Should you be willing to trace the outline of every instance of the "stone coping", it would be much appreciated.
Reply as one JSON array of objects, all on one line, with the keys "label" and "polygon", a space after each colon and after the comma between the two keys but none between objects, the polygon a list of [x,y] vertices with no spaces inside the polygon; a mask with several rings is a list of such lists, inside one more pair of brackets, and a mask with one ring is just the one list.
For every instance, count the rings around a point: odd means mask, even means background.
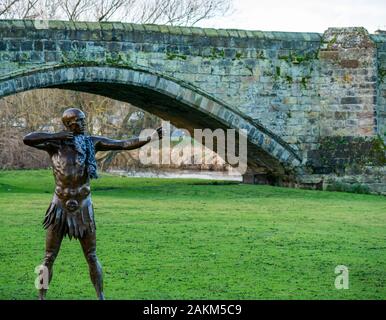
[{"label": "stone coping", "polygon": [[[127,32],[133,32],[154,33],[175,35],[188,36],[215,37],[220,37],[269,40],[286,41],[290,40],[297,41],[320,42],[323,35],[318,33],[292,32],[264,31],[243,30],[235,29],[218,29],[210,28],[188,27],[148,24],[140,24],[116,22],[80,22],[53,20],[46,21],[32,20],[0,20],[0,31],[8,31],[25,29],[34,30],[52,30],[87,31],[91,32],[100,31],[113,31],[118,33]],[[15,36],[19,35],[17,32]]]}]

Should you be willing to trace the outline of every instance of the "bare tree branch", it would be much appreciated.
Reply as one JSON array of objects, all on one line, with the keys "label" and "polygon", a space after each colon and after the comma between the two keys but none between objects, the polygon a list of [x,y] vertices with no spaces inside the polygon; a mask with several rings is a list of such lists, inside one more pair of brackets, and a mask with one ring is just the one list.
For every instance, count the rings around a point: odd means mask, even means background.
[{"label": "bare tree branch", "polygon": [[61,0],[2,0],[2,4],[0,4],[0,17],[9,18],[22,18],[67,19],[73,21],[109,21],[113,20],[118,21],[142,23],[150,23],[191,26],[196,24],[200,21],[224,14],[230,11],[232,0]]},{"label": "bare tree branch", "polygon": [[9,1],[4,1],[0,8],[0,17],[10,12],[13,8],[16,3],[20,1],[21,0],[11,0]]},{"label": "bare tree branch", "polygon": [[96,17],[98,21],[106,21],[110,19],[114,14],[116,12],[128,1],[126,0],[101,0],[101,5],[97,11],[97,15]]},{"label": "bare tree branch", "polygon": [[22,13],[22,18],[25,19],[37,18],[39,14],[36,11],[36,9],[34,13],[33,11],[35,8],[39,0],[28,0],[26,6],[26,7],[23,14]]},{"label": "bare tree branch", "polygon": [[96,9],[95,5],[95,1],[91,0],[64,0],[60,2],[60,7],[64,12],[66,16],[66,18],[72,21],[77,21],[82,19],[84,14],[91,10],[95,10]]}]

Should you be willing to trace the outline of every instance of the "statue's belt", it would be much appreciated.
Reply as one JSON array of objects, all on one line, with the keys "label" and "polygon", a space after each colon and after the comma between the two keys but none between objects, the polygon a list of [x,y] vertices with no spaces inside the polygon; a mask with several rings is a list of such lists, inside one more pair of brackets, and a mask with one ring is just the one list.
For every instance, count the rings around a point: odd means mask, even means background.
[{"label": "statue's belt", "polygon": [[90,193],[90,186],[84,186],[74,189],[57,187],[55,190],[55,194],[62,205],[66,209],[70,212],[73,212],[77,210],[82,206],[88,205],[88,200]]},{"label": "statue's belt", "polygon": [[96,229],[94,219],[94,212],[91,198],[91,194],[84,197],[78,194],[73,197],[61,198],[55,193],[48,209],[47,210],[43,224],[44,228],[47,228],[52,225],[53,230],[69,235],[69,237],[82,238],[86,232],[92,233]]}]

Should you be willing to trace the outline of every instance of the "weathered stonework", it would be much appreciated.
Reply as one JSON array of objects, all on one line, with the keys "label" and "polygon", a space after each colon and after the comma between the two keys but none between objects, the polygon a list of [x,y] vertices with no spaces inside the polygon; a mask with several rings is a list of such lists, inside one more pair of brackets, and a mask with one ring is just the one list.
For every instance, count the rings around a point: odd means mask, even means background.
[{"label": "weathered stonework", "polygon": [[386,156],[383,142],[380,138],[348,136],[327,136],[325,137],[321,137],[319,143],[319,148],[309,153],[310,168],[312,172],[317,174],[324,173],[345,173],[348,169],[357,168],[357,174],[360,174],[360,168],[367,165],[382,166],[386,163]]},{"label": "weathered stonework", "polygon": [[[385,165],[384,146],[386,127],[386,34],[371,35],[363,28],[328,29],[325,34],[223,30],[115,23],[100,23],[51,21],[47,24],[29,20],[0,20],[0,97],[31,89],[46,87],[65,88],[96,93],[132,103],[190,130],[201,127],[216,128],[244,128],[248,131],[249,150],[248,161],[251,172],[259,172],[258,180],[262,182],[323,188],[326,175],[343,175],[354,166],[359,177],[366,166],[381,168]],[[344,147],[338,144],[342,139]],[[264,171],[267,178],[261,178]],[[383,187],[377,186],[377,192]]]}]

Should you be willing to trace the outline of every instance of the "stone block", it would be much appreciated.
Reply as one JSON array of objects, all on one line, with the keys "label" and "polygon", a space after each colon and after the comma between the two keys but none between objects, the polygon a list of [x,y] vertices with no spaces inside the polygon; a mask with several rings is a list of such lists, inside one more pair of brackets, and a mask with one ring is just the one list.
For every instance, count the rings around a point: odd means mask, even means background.
[{"label": "stone block", "polygon": [[344,97],[342,98],[341,99],[341,104],[360,104],[362,102],[360,98],[356,97]]},{"label": "stone block", "polygon": [[360,64],[358,60],[352,60],[348,59],[346,60],[344,59],[340,61],[340,65],[344,68],[358,68]]}]

